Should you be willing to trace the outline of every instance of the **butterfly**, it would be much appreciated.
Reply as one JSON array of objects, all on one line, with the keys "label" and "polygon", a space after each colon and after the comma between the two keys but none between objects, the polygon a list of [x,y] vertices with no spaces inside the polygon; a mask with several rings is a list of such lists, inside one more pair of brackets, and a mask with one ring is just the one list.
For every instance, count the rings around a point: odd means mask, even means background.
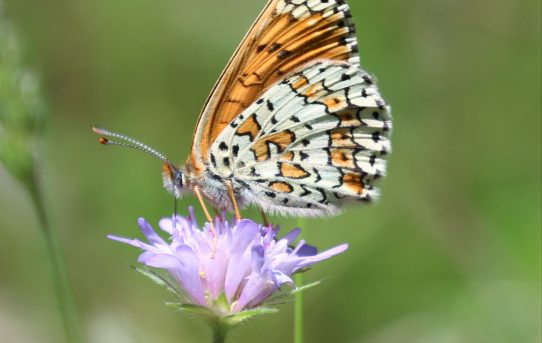
[{"label": "butterfly", "polygon": [[263,212],[305,216],[322,216],[338,214],[346,203],[369,202],[379,196],[375,183],[386,173],[386,157],[391,151],[390,137],[391,119],[390,108],[380,94],[373,77],[361,69],[355,28],[349,6],[345,0],[270,0],[236,51],[214,87],[198,120],[190,156],[183,167],[177,167],[156,150],[129,137],[100,128],[93,129],[102,136],[102,144],[124,145],[148,152],[163,161],[164,187],[177,198],[190,189],[202,204],[207,217],[211,219],[204,200],[216,207],[228,209],[241,218],[240,209],[250,205],[258,206]]}]

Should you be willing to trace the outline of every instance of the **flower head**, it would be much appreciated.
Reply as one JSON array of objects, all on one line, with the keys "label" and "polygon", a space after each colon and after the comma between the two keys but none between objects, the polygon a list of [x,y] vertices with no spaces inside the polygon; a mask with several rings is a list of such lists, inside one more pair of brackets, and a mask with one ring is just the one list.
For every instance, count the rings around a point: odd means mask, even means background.
[{"label": "flower head", "polygon": [[247,219],[232,223],[223,218],[217,218],[213,228],[208,222],[202,230],[198,225],[191,209],[191,215],[185,218],[178,216],[174,219],[162,219],[158,226],[171,237],[167,240],[162,239],[144,219],[139,219],[139,224],[149,243],[112,236],[108,238],[143,249],[138,261],[150,267],[167,270],[168,274],[182,290],[187,303],[208,309],[218,316],[227,316],[260,306],[285,284],[295,287],[291,277],[294,273],[302,271],[314,264],[343,252],[348,248],[346,244],[341,245],[320,253],[314,247],[307,245],[302,239],[295,247],[291,246],[300,234],[299,228],[277,239],[278,228],[265,227]]}]

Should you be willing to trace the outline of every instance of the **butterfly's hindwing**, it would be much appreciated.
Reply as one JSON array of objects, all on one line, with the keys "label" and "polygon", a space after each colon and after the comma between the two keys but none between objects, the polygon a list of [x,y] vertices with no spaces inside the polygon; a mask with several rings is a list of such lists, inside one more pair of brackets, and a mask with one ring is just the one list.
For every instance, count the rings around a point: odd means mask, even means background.
[{"label": "butterfly's hindwing", "polygon": [[371,77],[354,65],[330,61],[319,61],[307,66],[299,72],[272,87],[260,98],[234,119],[211,146],[211,172],[221,177],[233,179],[246,186],[245,195],[267,210],[296,213],[296,207],[308,214],[335,213],[344,202],[355,200],[369,201],[378,195],[374,182],[385,174],[386,164],[384,159],[391,149],[388,136],[391,128],[389,109],[380,95]]}]

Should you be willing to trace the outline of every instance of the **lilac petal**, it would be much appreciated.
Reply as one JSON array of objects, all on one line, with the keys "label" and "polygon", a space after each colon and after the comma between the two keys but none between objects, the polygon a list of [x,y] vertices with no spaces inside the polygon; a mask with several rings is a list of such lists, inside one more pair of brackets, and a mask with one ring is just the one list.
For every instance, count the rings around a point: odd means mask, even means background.
[{"label": "lilac petal", "polygon": [[271,255],[277,255],[283,253],[285,253],[289,248],[289,244],[287,240],[281,239],[281,240],[274,242],[273,243],[273,244],[268,247],[268,251],[269,250]]},{"label": "lilac petal", "polygon": [[258,276],[251,276],[248,281],[243,290],[239,298],[239,299],[234,308],[234,311],[237,312],[245,309],[246,305],[259,296],[263,292],[267,289],[270,281]]},{"label": "lilac petal", "polygon": [[190,219],[190,220],[195,227],[199,227],[199,225],[196,218],[194,209],[191,205],[189,208],[189,217],[186,219]]},{"label": "lilac petal", "polygon": [[222,222],[220,217],[217,215],[216,214],[214,223],[215,225],[215,229],[217,233],[219,236],[223,234],[224,233],[226,228],[225,227]]},{"label": "lilac petal", "polygon": [[293,255],[297,255],[298,251],[305,245],[305,240],[300,240],[300,241],[295,248],[291,253]]},{"label": "lilac petal", "polygon": [[213,244],[215,244],[213,236],[208,237],[206,233],[202,232],[194,232],[189,241],[187,238],[188,243],[194,250],[198,255],[205,255],[203,256],[211,255],[213,251]]},{"label": "lilac petal", "polygon": [[151,243],[155,245],[166,245],[166,243],[154,230],[147,221],[143,218],[139,218],[138,223],[143,233],[149,241]]},{"label": "lilac petal", "polygon": [[273,276],[275,283],[276,287],[279,288],[284,284],[288,284],[295,287],[295,284],[293,280],[287,275],[279,271],[273,271]]},{"label": "lilac petal", "polygon": [[273,271],[279,271],[287,275],[290,275],[295,271],[301,268],[299,267],[300,263],[303,259],[295,256],[289,256],[279,260],[281,261],[276,261],[274,266],[273,267]]},{"label": "lilac petal", "polygon": [[275,292],[279,290],[276,286],[272,285],[269,286],[265,288],[247,304],[246,303],[246,308],[251,308],[256,307],[261,305]]},{"label": "lilac petal", "polygon": [[237,254],[231,256],[227,268],[225,282],[225,293],[227,298],[230,303],[233,301],[233,297],[238,293],[238,290],[243,280],[247,277],[251,270],[251,260],[243,256],[243,254]]},{"label": "lilac petal", "polygon": [[228,260],[225,256],[220,256],[216,255],[212,257],[207,256],[201,261],[204,267],[204,272],[208,290],[212,299],[217,299],[223,291]]},{"label": "lilac petal", "polygon": [[155,255],[156,255],[156,253],[151,251],[144,251],[138,258],[138,262],[143,263],[145,263],[145,261]]},{"label": "lilac petal", "polygon": [[276,232],[272,227],[268,227],[266,228],[262,228],[264,236],[263,242],[264,240],[264,246],[267,247],[272,243],[275,241],[276,233]]},{"label": "lilac petal", "polygon": [[299,263],[299,268],[303,268],[305,267],[332,257],[345,251],[348,249],[348,244],[343,244],[325,251],[314,256],[304,257],[302,259],[301,263]]},{"label": "lilac petal", "polygon": [[288,244],[290,244],[296,240],[299,236],[301,233],[301,229],[298,228],[291,231],[281,238],[281,240],[286,240]]},{"label": "lilac petal", "polygon": [[297,251],[296,255],[302,257],[315,256],[318,252],[317,248],[313,246],[306,244],[305,244]]},{"label": "lilac petal", "polygon": [[200,275],[199,264],[199,259],[191,248],[187,246],[181,246],[176,249],[176,255],[181,263],[180,267],[168,270],[179,279],[178,280],[183,286],[183,287],[192,298],[199,304],[203,306],[207,305],[205,298],[205,293]]},{"label": "lilac petal", "polygon": [[243,252],[253,239],[259,230],[259,225],[249,220],[242,220],[234,229],[235,234],[232,240],[230,247],[230,251],[235,252]]},{"label": "lilac petal", "polygon": [[181,268],[181,263],[178,258],[174,256],[165,254],[161,254],[143,255],[143,254],[139,257],[138,262],[146,264],[148,266],[157,268],[168,269]]},{"label": "lilac petal", "polygon": [[223,223],[228,224],[227,219],[227,212],[225,208],[223,209],[222,209],[220,218]]},{"label": "lilac petal", "polygon": [[115,241],[130,245],[138,248],[146,250],[156,251],[159,250],[155,248],[155,247],[148,244],[142,242],[136,239],[129,239],[121,237],[111,235],[107,235],[107,238],[112,240]]},{"label": "lilac petal", "polygon": [[[173,235],[174,231],[173,229],[174,225],[173,224],[173,220],[170,218],[164,218],[159,221],[159,225],[160,229],[169,234]],[[178,226],[178,221],[177,224]]]},{"label": "lilac petal", "polygon": [[262,268],[264,264],[265,260],[265,251],[263,247],[264,246],[258,245],[257,246],[253,246],[251,251],[252,269],[257,272],[260,273],[262,272]]},{"label": "lilac petal", "polygon": [[[290,254],[289,258],[285,258],[281,260],[276,262],[274,266],[274,270],[278,270],[285,274],[290,275],[295,272],[299,270],[310,266],[316,263],[324,260],[341,253],[348,249],[348,245],[344,244],[315,255],[304,256],[300,255],[303,251],[304,247],[307,246],[304,241],[301,241],[294,251]],[[314,249],[312,246],[308,246],[309,252]]]}]

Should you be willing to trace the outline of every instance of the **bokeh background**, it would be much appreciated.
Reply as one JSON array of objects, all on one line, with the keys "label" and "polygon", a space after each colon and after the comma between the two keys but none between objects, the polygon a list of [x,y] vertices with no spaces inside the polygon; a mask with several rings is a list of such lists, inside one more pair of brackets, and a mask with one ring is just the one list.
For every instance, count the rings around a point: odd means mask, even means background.
[{"label": "bokeh background", "polygon": [[[307,342],[422,343],[540,342],[541,121],[540,0],[350,1],[359,34],[363,66],[378,77],[382,91],[395,110],[394,149],[381,201],[375,206],[352,208],[340,217],[307,221],[306,239],[323,248],[346,242],[351,244],[349,252],[314,268],[307,281],[324,280],[322,285],[306,292]],[[40,75],[50,115],[41,152],[40,172],[52,222],[63,244],[84,332],[89,342],[206,342],[211,335],[205,325],[173,311],[162,303],[172,298],[167,293],[128,267],[136,261],[138,250],[106,240],[106,233],[140,237],[135,220],[141,215],[153,222],[172,213],[173,200],[161,187],[160,162],[136,152],[99,146],[89,128],[96,123],[130,134],[159,148],[174,160],[183,161],[188,154],[198,113],[211,87],[242,36],[264,4],[265,0],[130,0],[6,0],[4,6],[25,47],[25,63]],[[24,189],[0,166],[0,342],[62,342],[63,336],[35,216]],[[231,342],[290,342],[292,335],[292,304],[286,304],[277,315],[259,318],[234,331]],[[273,218],[285,228],[295,227],[295,219]],[[197,202],[190,196],[180,201],[181,210]]]}]

